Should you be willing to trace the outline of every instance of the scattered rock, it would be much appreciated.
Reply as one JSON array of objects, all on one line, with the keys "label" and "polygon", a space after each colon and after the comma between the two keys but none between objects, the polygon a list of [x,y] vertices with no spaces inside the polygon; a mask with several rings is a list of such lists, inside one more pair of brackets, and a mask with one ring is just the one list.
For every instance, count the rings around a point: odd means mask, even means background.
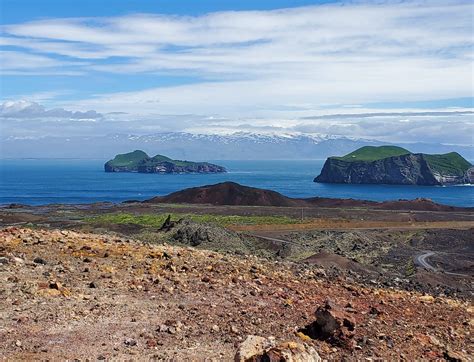
[{"label": "scattered rock", "polygon": [[419,298],[419,299],[424,302],[429,303],[430,303],[434,302],[435,298],[433,296],[429,295],[424,295]]},{"label": "scattered rock", "polygon": [[341,307],[327,301],[324,307],[318,307],[315,313],[316,320],[298,331],[312,339],[325,340],[332,344],[342,346],[342,345],[349,346],[348,340],[353,337],[355,328],[355,323],[352,317],[347,314]]},{"label": "scattered rock", "polygon": [[135,346],[137,345],[137,341],[133,339],[129,338],[125,339],[124,343],[125,345],[130,347]]},{"label": "scattered rock", "polygon": [[383,313],[377,309],[377,308],[373,306],[370,308],[369,315],[373,316],[377,316]]},{"label": "scattered rock", "polygon": [[60,290],[62,286],[61,283],[60,283],[56,281],[51,281],[49,284],[49,288],[52,289]]},{"label": "scattered rock", "polygon": [[237,350],[234,359],[235,362],[245,362],[251,360],[252,357],[260,355],[270,348],[274,346],[274,341],[270,340],[270,339],[254,335],[249,335],[240,345]]},{"label": "scattered rock", "polygon": [[447,361],[452,362],[458,362],[469,361],[470,359],[469,357],[462,353],[456,352],[449,349],[447,349],[443,354],[443,356]]},{"label": "scattered rock", "polygon": [[40,257],[37,257],[32,261],[37,264],[46,265],[47,263],[45,259],[44,261],[44,259]]},{"label": "scattered rock", "polygon": [[314,348],[305,344],[294,342],[286,342],[275,345],[274,340],[256,336],[248,336],[246,340],[240,345],[235,355],[234,361],[237,362],[262,362],[267,361],[308,362],[318,362],[322,360]]}]

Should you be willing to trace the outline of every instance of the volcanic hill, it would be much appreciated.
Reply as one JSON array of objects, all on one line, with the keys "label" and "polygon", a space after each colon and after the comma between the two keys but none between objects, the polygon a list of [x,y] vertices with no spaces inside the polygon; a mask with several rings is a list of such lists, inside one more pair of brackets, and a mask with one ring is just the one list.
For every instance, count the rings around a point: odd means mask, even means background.
[{"label": "volcanic hill", "polygon": [[217,205],[242,206],[262,206],[285,207],[368,207],[376,209],[397,210],[453,211],[465,209],[457,207],[439,204],[427,199],[403,200],[379,202],[363,200],[326,198],[319,197],[305,198],[291,198],[283,195],[275,191],[244,186],[234,182],[224,182],[218,184],[189,188],[172,193],[168,195],[155,197],[144,201],[144,203],[200,204]]},{"label": "volcanic hill", "polygon": [[260,206],[297,206],[303,204],[303,201],[296,199],[292,199],[274,191],[244,186],[234,182],[224,182],[219,184],[190,188],[175,192],[163,197],[156,197],[146,201],[152,203],[179,203],[200,204],[223,205]]}]

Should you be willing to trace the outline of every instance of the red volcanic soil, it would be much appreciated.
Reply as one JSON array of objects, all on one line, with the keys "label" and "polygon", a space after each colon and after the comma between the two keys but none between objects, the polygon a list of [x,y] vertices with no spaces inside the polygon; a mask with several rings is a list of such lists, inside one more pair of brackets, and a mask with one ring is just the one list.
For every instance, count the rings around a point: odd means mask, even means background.
[{"label": "red volcanic soil", "polygon": [[377,272],[375,269],[369,266],[358,263],[346,257],[332,253],[322,251],[311,256],[304,260],[306,262],[311,264],[315,264],[321,266],[325,268],[336,267],[343,270],[350,270],[358,272],[364,274],[369,274]]},{"label": "red volcanic soil", "polygon": [[416,198],[418,199],[410,200],[387,201],[379,204],[379,208],[387,209],[392,210],[404,210],[429,211],[449,211],[464,210],[468,209],[472,210],[474,208],[464,208],[445,205],[436,203],[429,199],[421,198]]},{"label": "red volcanic soil", "polygon": [[144,202],[155,203],[178,203],[201,204],[224,205],[259,206],[297,206],[303,203],[299,200],[289,198],[275,191],[267,190],[244,186],[233,182],[224,182],[219,184],[190,188],[180,191],[172,193],[166,196],[153,198]]},{"label": "red volcanic soil", "polygon": [[412,200],[406,200],[402,199],[393,201],[378,202],[365,200],[345,199],[327,198],[313,197],[315,198],[301,199],[314,206],[325,207],[369,207],[374,209],[395,210],[431,211],[451,211],[468,210],[473,208],[465,208],[446,205],[436,203],[429,199],[423,198],[419,198]]},{"label": "red volcanic soil", "polygon": [[469,209],[438,204],[428,199],[403,200],[382,202],[369,201],[365,200],[343,199],[314,197],[305,199],[291,198],[274,191],[245,186],[239,184],[234,182],[224,182],[219,184],[190,188],[175,192],[165,196],[160,196],[144,201],[146,203],[174,203],[224,205],[251,206],[273,206],[296,207],[367,207],[375,209],[396,210],[437,211],[465,211]]}]

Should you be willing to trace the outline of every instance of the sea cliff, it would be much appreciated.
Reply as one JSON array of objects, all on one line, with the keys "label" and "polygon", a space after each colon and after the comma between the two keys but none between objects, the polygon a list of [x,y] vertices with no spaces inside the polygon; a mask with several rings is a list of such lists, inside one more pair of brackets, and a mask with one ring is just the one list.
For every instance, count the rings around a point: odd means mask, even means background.
[{"label": "sea cliff", "polygon": [[[400,148],[391,148],[397,155],[390,156],[391,151],[380,147],[365,147],[343,157],[331,157],[326,160],[320,175],[315,178],[314,182],[329,183],[366,184],[389,184],[412,185],[424,185],[428,186],[439,185],[468,184],[474,182],[474,167],[457,153],[451,153],[440,155],[414,154]],[[381,153],[384,156],[378,157]]]}]

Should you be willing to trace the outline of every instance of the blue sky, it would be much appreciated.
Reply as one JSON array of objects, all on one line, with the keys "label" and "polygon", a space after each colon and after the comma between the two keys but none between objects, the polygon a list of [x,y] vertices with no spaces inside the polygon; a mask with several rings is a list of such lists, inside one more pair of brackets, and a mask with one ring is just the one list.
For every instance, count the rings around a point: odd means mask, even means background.
[{"label": "blue sky", "polygon": [[[1,6],[0,64],[2,71],[0,87],[2,133],[15,136],[33,127],[37,136],[49,135],[64,128],[82,134],[84,121],[70,114],[96,115],[97,133],[107,129],[119,132],[149,133],[172,130],[203,133],[240,131],[250,124],[249,131],[333,133],[349,136],[384,139],[416,141],[421,139],[445,143],[472,144],[473,76],[472,3],[463,0],[443,1],[208,1],[93,0],[70,1],[48,0],[37,1],[3,0]],[[58,107],[65,112],[49,112]],[[374,112],[374,117],[358,116]]]},{"label": "blue sky", "polygon": [[[247,1],[214,0],[162,1],[138,0],[101,0],[99,6],[97,0],[66,1],[60,0],[2,0],[1,21],[2,25],[57,18],[100,17],[123,16],[146,13],[188,16],[199,16],[214,12],[229,11],[262,10],[269,10],[320,4],[335,3],[336,1],[281,0]],[[107,77],[96,73],[91,75],[94,79],[92,85],[89,77],[75,77],[74,82],[74,94],[67,92],[71,82],[71,77],[51,74],[43,76],[37,75],[33,83],[30,77],[21,77],[13,75],[2,77],[2,98],[44,92],[46,83],[50,89],[57,89],[61,94],[54,98],[64,100],[73,99],[79,96],[86,96],[92,92],[113,92],[118,87],[122,90],[131,91],[154,87],[194,83],[200,80],[198,75],[189,76],[181,75],[162,75],[154,77],[138,74],[117,74],[112,77]],[[106,59],[105,64],[115,63],[115,59]],[[17,49],[17,47],[5,46],[4,49]]]},{"label": "blue sky", "polygon": [[118,16],[133,13],[155,13],[177,15],[201,15],[212,12],[221,11],[260,10],[267,10],[329,3],[337,1],[285,0],[224,0],[187,0],[183,1],[163,0],[154,1],[146,0],[103,0],[99,1],[95,0],[68,1],[60,0],[2,0],[2,13],[1,17],[3,23],[12,23],[56,17],[77,17]]}]

